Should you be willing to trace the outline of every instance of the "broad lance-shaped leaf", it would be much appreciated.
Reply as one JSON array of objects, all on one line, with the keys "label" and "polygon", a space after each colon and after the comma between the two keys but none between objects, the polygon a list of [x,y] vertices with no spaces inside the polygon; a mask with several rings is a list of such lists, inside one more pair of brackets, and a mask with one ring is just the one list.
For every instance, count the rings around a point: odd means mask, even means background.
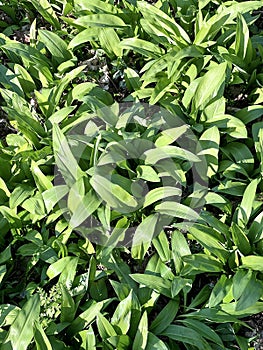
[{"label": "broad lance-shaped leaf", "polygon": [[116,336],[117,334],[115,330],[109,321],[100,313],[98,313],[97,318],[97,325],[99,333],[101,337],[104,341],[108,338],[112,336]]},{"label": "broad lance-shaped leaf", "polygon": [[132,251],[131,251],[133,259],[143,259],[145,255],[151,244],[152,238],[153,240],[154,235],[159,233],[161,233],[156,230],[160,229],[163,229],[157,225],[158,220],[159,216],[158,214],[153,214],[143,219],[143,220],[139,225],[137,228],[133,237],[132,244]]},{"label": "broad lance-shaped leaf", "polygon": [[199,140],[199,144],[202,150],[198,152],[198,155],[205,155],[208,167],[207,171],[207,175],[209,178],[217,173],[218,167],[218,158],[219,150],[220,138],[220,134],[218,129],[215,125],[205,131],[201,136]]},{"label": "broad lance-shaped leaf", "polygon": [[154,165],[155,164],[159,161],[163,159],[176,158],[184,160],[188,160],[190,162],[200,162],[200,159],[195,155],[191,152],[189,151],[176,146],[172,146],[168,145],[169,146],[164,146],[156,148],[151,149],[144,152],[145,158],[145,163]]},{"label": "broad lance-shaped leaf", "polygon": [[121,330],[122,334],[127,334],[131,326],[130,321],[131,323],[132,314],[135,310],[139,312],[141,307],[138,299],[137,298],[136,294],[131,290],[128,296],[122,300],[121,300],[116,309],[111,319],[111,324],[117,328]]},{"label": "broad lance-shaped leaf", "polygon": [[242,264],[241,266],[245,268],[249,268],[249,269],[263,272],[263,258],[262,256],[250,255],[249,256],[245,256],[241,258],[242,262]]},{"label": "broad lance-shaped leaf", "polygon": [[100,312],[106,302],[107,301],[102,301],[104,302],[94,302],[85,309],[85,311],[80,314],[70,325],[68,329],[68,334],[71,338],[72,337],[80,331],[89,326]]},{"label": "broad lance-shaped leaf", "polygon": [[181,275],[183,276],[194,275],[199,274],[203,272],[220,272],[220,274],[223,270],[223,264],[217,259],[212,256],[204,254],[198,253],[197,254],[189,255],[182,256],[182,259],[185,264],[182,270],[181,271]]},{"label": "broad lance-shaped leaf", "polygon": [[189,230],[192,236],[205,247],[208,251],[216,256],[218,256],[221,260],[225,262],[229,255],[229,254],[228,250],[224,247],[222,242],[220,242],[220,239],[223,240],[223,238],[217,235],[215,230],[206,226],[197,224],[189,228]]},{"label": "broad lance-shaped leaf", "polygon": [[79,18],[73,22],[75,23],[73,24],[84,27],[92,27],[96,26],[97,27],[105,27],[120,28],[127,27],[126,23],[119,17],[115,15],[102,13],[104,14],[95,14],[83,16],[79,16]]},{"label": "broad lance-shaped leaf", "polygon": [[39,350],[52,350],[52,347],[50,342],[43,328],[39,322],[35,322],[34,327],[34,338],[36,345],[36,349]]},{"label": "broad lance-shaped leaf", "polygon": [[199,218],[199,214],[191,208],[185,205],[178,203],[174,201],[165,201],[155,206],[155,211],[164,215],[167,215],[174,218],[179,218],[184,219],[190,221],[195,221]]},{"label": "broad lance-shaped leaf", "polygon": [[73,213],[70,220],[70,227],[75,228],[82,224],[85,220],[93,214],[95,210],[97,210],[102,201],[102,200],[98,198],[94,190],[92,189],[84,196],[83,196],[79,204],[76,209]]},{"label": "broad lance-shaped leaf", "polygon": [[153,321],[150,326],[150,331],[157,335],[159,334],[167,328],[173,321],[176,316],[177,313],[179,308],[179,297],[175,300],[170,300],[166,306],[162,309]]},{"label": "broad lance-shaped leaf", "polygon": [[169,350],[166,344],[160,339],[152,333],[150,332],[148,332],[148,338],[146,350]]},{"label": "broad lance-shaped leaf", "polygon": [[161,335],[185,344],[189,344],[200,349],[212,349],[209,345],[202,337],[198,332],[191,328],[178,325],[170,325],[163,331]]},{"label": "broad lance-shaped leaf", "polygon": [[101,28],[101,29],[99,33],[99,39],[102,47],[105,51],[107,53],[111,56],[110,57],[114,56],[121,57],[122,55],[123,50],[120,46],[120,40],[116,32],[113,28]]},{"label": "broad lance-shaped leaf", "polygon": [[244,310],[248,309],[249,307],[253,307],[256,303],[262,297],[263,293],[263,282],[257,279],[254,272],[248,284],[247,288],[245,288],[239,300],[237,301],[235,310],[237,311]]},{"label": "broad lance-shaped leaf", "polygon": [[157,291],[157,292],[170,298],[172,297],[171,292],[172,282],[168,279],[157,276],[146,274],[130,274],[130,277],[138,283],[139,283]]},{"label": "broad lance-shaped leaf", "polygon": [[216,34],[220,31],[223,26],[232,22],[235,17],[240,13],[246,13],[250,11],[255,10],[262,7],[262,1],[244,1],[240,3],[234,3],[229,6],[225,6],[224,4],[219,8],[218,13],[211,17],[209,19],[206,23],[205,21],[197,34],[194,43],[199,44],[208,40],[209,39],[213,39]]},{"label": "broad lance-shaped leaf", "polygon": [[122,212],[128,210],[132,208],[136,208],[138,204],[134,197],[119,185],[115,184],[105,177],[96,174],[91,178],[90,183],[94,189],[98,194],[102,200],[103,200],[109,205],[113,208]]},{"label": "broad lance-shaped leaf", "polygon": [[105,2],[102,0],[74,0],[74,6],[77,11],[89,11],[97,13],[106,13],[113,14],[122,12],[120,8],[110,3]]},{"label": "broad lance-shaped leaf", "polygon": [[18,313],[16,318],[10,327],[6,337],[0,349],[6,350],[17,349],[26,349],[30,343],[33,337],[34,333],[34,322],[38,319],[40,311],[40,300],[38,294],[34,294],[24,305],[22,309]]},{"label": "broad lance-shaped leaf", "polygon": [[71,41],[70,41],[68,45],[68,49],[73,49],[73,50],[78,46],[84,43],[97,40],[97,39],[102,28],[96,27],[91,28],[85,29],[73,37]]},{"label": "broad lance-shaped leaf", "polygon": [[221,338],[220,338],[216,332],[207,325],[202,322],[201,322],[198,320],[192,320],[188,318],[182,321],[183,324],[191,329],[192,329],[198,332],[200,334],[199,335],[208,340],[211,341],[220,346],[220,349],[225,349],[224,345]]},{"label": "broad lance-shaped leaf", "polygon": [[39,37],[40,41],[44,44],[51,54],[53,59],[57,64],[61,64],[63,62],[72,58],[72,54],[71,53],[67,48],[65,41],[60,38],[56,33],[46,30],[38,30]]},{"label": "broad lance-shaped leaf", "polygon": [[134,51],[147,57],[153,58],[157,58],[164,54],[164,50],[160,48],[157,44],[154,44],[148,41],[136,38],[129,38],[121,41],[120,46],[120,47],[133,50]]},{"label": "broad lance-shaped leaf", "polygon": [[258,179],[254,179],[247,187],[244,193],[240,206],[237,210],[237,217],[238,223],[239,225],[244,227],[248,223],[252,211],[256,193],[258,183]]},{"label": "broad lance-shaped leaf", "polygon": [[249,45],[251,45],[250,39],[249,36],[249,30],[246,22],[243,16],[239,14],[238,13],[236,32],[235,47],[235,51],[236,55],[243,59],[245,59],[249,50]]},{"label": "broad lance-shaped leaf", "polygon": [[7,89],[12,90],[16,93],[22,97],[24,97],[24,93],[21,86],[16,74],[6,67],[4,65],[0,64],[0,84],[3,86]]},{"label": "broad lance-shaped leaf", "polygon": [[160,147],[169,145],[173,143],[180,137],[189,130],[189,126],[187,125],[184,125],[176,127],[167,129],[162,131],[160,136],[157,139],[155,143],[156,147]]},{"label": "broad lance-shaped leaf", "polygon": [[42,193],[42,195],[45,205],[47,212],[50,212],[61,199],[67,195],[69,190],[68,186],[64,185],[59,185],[51,188]]},{"label": "broad lance-shaped leaf", "polygon": [[137,1],[137,5],[140,11],[143,15],[146,21],[150,21],[148,22],[152,25],[157,27],[156,28],[164,31],[170,39],[175,39],[178,46],[188,46],[191,42],[190,38],[183,28],[174,20],[172,16],[167,15],[164,11],[162,11],[156,6],[151,5],[144,1]]},{"label": "broad lance-shaped leaf", "polygon": [[29,0],[29,1],[35,8],[43,17],[43,18],[57,29],[61,28],[60,27],[60,24],[55,12],[52,7],[50,2],[47,0]]},{"label": "broad lance-shaped leaf", "polygon": [[56,164],[57,168],[61,173],[67,185],[70,187],[78,180],[83,176],[87,176],[81,169],[78,164],[76,159],[73,155],[70,148],[67,140],[65,136],[62,132],[57,124],[54,124],[53,129],[53,145]]},{"label": "broad lance-shaped leaf", "polygon": [[221,88],[225,81],[226,75],[227,63],[224,62],[215,67],[210,69],[199,81],[193,100],[193,107],[194,113],[196,109],[205,107],[208,102],[215,97],[216,97]]},{"label": "broad lance-shaped leaf", "polygon": [[148,336],[148,323],[147,312],[146,310],[143,314],[139,324],[138,329],[135,336],[134,342],[132,348],[132,350],[136,350],[139,349],[143,350],[146,348]]},{"label": "broad lance-shaped leaf", "polygon": [[234,243],[238,248],[242,254],[247,255],[251,252],[251,246],[249,240],[244,231],[244,229],[241,229],[238,225],[233,222],[231,227],[231,231]]}]

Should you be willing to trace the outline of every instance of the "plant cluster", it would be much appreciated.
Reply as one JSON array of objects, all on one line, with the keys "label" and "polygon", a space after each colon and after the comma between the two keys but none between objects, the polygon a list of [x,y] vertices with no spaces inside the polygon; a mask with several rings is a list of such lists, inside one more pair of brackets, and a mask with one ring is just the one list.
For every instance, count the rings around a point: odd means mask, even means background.
[{"label": "plant cluster", "polygon": [[0,0],[0,114],[4,127],[0,145],[0,349],[80,349],[211,350],[252,349],[254,340],[244,336],[245,318],[263,312],[263,67],[262,1],[178,0],[139,1],[134,0],[10,0],[8,4]]}]

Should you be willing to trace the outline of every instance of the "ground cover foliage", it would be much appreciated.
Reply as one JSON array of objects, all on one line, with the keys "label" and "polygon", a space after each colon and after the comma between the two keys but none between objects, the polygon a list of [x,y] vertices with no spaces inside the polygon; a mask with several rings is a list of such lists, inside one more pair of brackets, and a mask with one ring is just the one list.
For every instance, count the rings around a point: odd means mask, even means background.
[{"label": "ground cover foliage", "polygon": [[[263,311],[263,121],[263,64],[262,1],[161,0],[157,1],[44,0],[0,1],[0,88],[1,100],[0,187],[0,337],[1,349],[159,349],[260,349],[259,333],[248,330],[244,321]],[[97,225],[89,227],[87,221],[91,214]],[[200,160],[208,167],[197,167]],[[132,236],[125,237],[133,226]],[[145,183],[149,191],[144,195]],[[140,239],[145,233],[149,239]]]}]

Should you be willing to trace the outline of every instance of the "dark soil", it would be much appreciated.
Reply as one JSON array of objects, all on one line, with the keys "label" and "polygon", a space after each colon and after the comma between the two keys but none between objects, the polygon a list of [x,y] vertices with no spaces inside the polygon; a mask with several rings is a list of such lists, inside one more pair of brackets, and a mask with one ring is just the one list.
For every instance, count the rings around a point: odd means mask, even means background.
[{"label": "dark soil", "polygon": [[249,317],[243,320],[253,329],[241,329],[241,331],[243,331],[245,337],[248,338],[255,338],[252,342],[252,347],[253,345],[255,350],[263,350],[263,312],[260,313]]}]

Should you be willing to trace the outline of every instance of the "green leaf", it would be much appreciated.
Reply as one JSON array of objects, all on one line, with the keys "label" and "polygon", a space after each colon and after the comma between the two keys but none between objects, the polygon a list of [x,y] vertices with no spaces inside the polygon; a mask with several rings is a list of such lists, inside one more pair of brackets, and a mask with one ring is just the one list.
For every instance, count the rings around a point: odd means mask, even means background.
[{"label": "green leaf", "polygon": [[253,105],[244,108],[238,111],[235,116],[239,119],[245,124],[247,124],[259,118],[263,115],[263,106],[259,105]]},{"label": "green leaf", "polygon": [[[33,197],[27,199],[20,205],[26,210],[33,215],[36,215],[42,217],[46,215],[46,212],[44,202],[42,197],[40,194]],[[34,219],[37,220],[37,218]]]},{"label": "green leaf", "polygon": [[230,302],[232,303],[225,304],[221,304],[221,308],[226,314],[233,315],[232,317],[238,317],[243,318],[248,316],[251,317],[251,315],[258,314],[263,312],[263,304],[262,302],[258,302],[254,303],[254,305],[249,307],[245,309],[240,310],[236,310],[236,307],[237,303],[235,302]]},{"label": "green leaf", "polygon": [[30,169],[34,178],[36,184],[40,192],[53,188],[52,182],[46,177],[39,167],[37,163],[33,160],[31,162],[31,167]]},{"label": "green leaf", "polygon": [[131,291],[128,296],[121,301],[118,305],[111,319],[111,324],[115,326],[116,326],[116,330],[117,328],[121,330],[122,334],[127,334],[128,331],[130,327],[130,322],[132,314],[133,303],[132,300],[135,297]]},{"label": "green leaf", "polygon": [[144,202],[143,207],[144,208],[152,204],[168,197],[177,196],[181,196],[181,190],[178,188],[167,186],[163,186],[165,187],[156,188],[150,191],[146,194]]},{"label": "green leaf", "polygon": [[130,277],[138,283],[139,283],[157,291],[159,293],[171,298],[171,289],[172,283],[171,281],[164,278],[152,275],[142,274],[130,274]]},{"label": "green leaf", "polygon": [[98,330],[100,335],[104,342],[107,338],[108,338],[112,336],[116,336],[117,334],[114,329],[110,322],[100,313],[98,313],[97,318],[97,324]]},{"label": "green leaf", "polygon": [[68,45],[68,49],[72,49],[74,50],[78,46],[84,43],[97,40],[102,28],[98,27],[91,27],[93,28],[89,28],[82,31],[75,36],[73,38],[69,43]]},{"label": "green leaf", "polygon": [[0,264],[2,264],[6,262],[12,258],[11,249],[11,245],[8,245],[2,252],[1,250],[0,257]]},{"label": "green leaf", "polygon": [[152,242],[162,262],[166,262],[170,261],[170,255],[169,242],[166,234],[163,229],[160,234],[155,237]]},{"label": "green leaf", "polygon": [[160,339],[150,332],[148,332],[148,339],[147,343],[146,350],[169,350],[165,343]]},{"label": "green leaf", "polygon": [[185,133],[189,130],[189,126],[187,125],[183,125],[174,128],[170,128],[162,131],[160,135],[157,139],[155,143],[156,147],[160,148],[161,147],[169,145],[173,143]]},{"label": "green leaf", "polygon": [[80,336],[82,341],[81,345],[81,349],[82,348],[86,350],[96,350],[96,338],[94,332],[92,328],[92,326],[90,326],[87,330],[83,330],[78,333]]},{"label": "green leaf", "polygon": [[250,270],[247,271],[243,269],[238,269],[234,276],[233,277],[233,286],[232,290],[234,299],[237,300],[238,300],[248,286],[250,280],[251,280],[253,272]]},{"label": "green leaf", "polygon": [[62,284],[64,284],[69,288],[70,288],[72,284],[75,277],[77,265],[78,263],[78,257],[68,256],[64,257],[53,263],[49,266],[46,273],[50,280],[51,279],[52,279],[59,275],[60,275],[59,280]]},{"label": "green leaf", "polygon": [[233,240],[235,244],[238,248],[242,254],[247,255],[251,252],[251,246],[249,240],[244,231],[238,225],[233,222],[231,228],[231,229]]},{"label": "green leaf", "polygon": [[[36,88],[35,82],[34,81],[31,76],[26,69],[22,66],[18,64],[14,64],[14,71],[17,76],[17,78],[23,90],[26,94],[29,94],[33,92]],[[16,92],[19,94],[18,92],[14,90]]]},{"label": "green leaf", "polygon": [[236,304],[235,310],[238,311],[245,310],[249,308],[254,306],[258,300],[262,297],[263,293],[263,282],[255,278],[255,273],[253,273],[247,285]]},{"label": "green leaf", "polygon": [[29,0],[36,9],[43,17],[44,19],[57,29],[60,29],[60,24],[57,17],[55,12],[52,7],[49,1],[47,0]]},{"label": "green leaf", "polygon": [[77,207],[74,211],[72,215],[69,223],[70,227],[75,228],[82,224],[82,223],[96,211],[101,203],[101,199],[98,198],[95,192],[91,189],[87,194],[82,197]]},{"label": "green leaf", "polygon": [[220,134],[218,129],[215,125],[205,131],[201,136],[199,139],[199,144],[201,148],[201,151],[197,154],[198,156],[203,155],[205,156],[207,163],[208,167],[207,172],[207,176],[210,178],[217,173],[218,169],[219,143],[220,145]]},{"label": "green leaf", "polygon": [[129,38],[127,39],[123,39],[120,44],[121,47],[132,50],[147,57],[153,58],[155,59],[159,57],[164,54],[164,50],[159,47],[159,46],[148,41],[136,38]]},{"label": "green leaf", "polygon": [[23,90],[16,74],[6,67],[4,65],[0,64],[0,84],[7,89],[13,91],[22,97],[24,96]]},{"label": "green leaf", "polygon": [[176,158],[189,161],[190,162],[200,162],[200,159],[195,155],[191,152],[189,151],[176,146],[172,146],[168,145],[169,146],[164,146],[156,148],[151,149],[144,152],[145,157],[146,155],[145,162],[146,164],[150,164],[154,165],[155,164],[159,161],[163,159]]},{"label": "green leaf", "polygon": [[99,314],[105,303],[105,301],[101,302],[98,302],[94,303],[87,307],[85,311],[83,312],[76,318],[74,320],[71,324],[68,329],[68,335],[72,337],[80,331],[89,326],[95,319],[98,314]]},{"label": "green leaf", "polygon": [[173,262],[174,262],[177,273],[181,273],[180,272],[183,266],[183,262],[182,257],[186,255],[190,255],[191,253],[190,249],[185,237],[184,236],[180,231],[175,230],[172,235],[171,239],[172,249],[172,254]]},{"label": "green leaf", "polygon": [[120,40],[116,32],[113,28],[101,28],[100,32],[99,33],[99,38],[101,46],[110,57],[115,57],[113,56],[121,57],[123,52],[123,50],[120,46]]},{"label": "green leaf", "polygon": [[95,14],[82,16],[78,18],[78,19],[74,21],[74,25],[76,25],[84,27],[105,27],[120,28],[127,27],[126,23],[119,17],[115,15],[109,14],[104,14],[106,13],[102,14]]},{"label": "green leaf", "polygon": [[[44,75],[48,73],[49,70],[50,62],[45,55],[35,48],[22,43],[14,42],[9,42],[1,47],[4,51],[13,53],[17,55],[19,57],[26,60],[28,62],[30,62],[36,65],[36,69],[37,67]],[[49,72],[50,73],[46,76],[52,78],[52,76],[50,72]],[[47,70],[43,70],[44,67]]]},{"label": "green leaf", "polygon": [[39,350],[51,350],[53,349],[49,340],[46,334],[45,333],[43,328],[39,322],[35,322],[34,327],[34,338],[36,345],[36,349]]},{"label": "green leaf", "polygon": [[30,343],[33,337],[34,333],[34,322],[38,319],[40,311],[40,301],[39,297],[36,293],[35,295],[31,296],[29,300],[25,303],[21,310],[18,312],[17,316],[14,321],[10,327],[7,335],[2,345],[2,350],[9,349],[22,349],[20,348],[26,349]]},{"label": "green leaf", "polygon": [[132,240],[132,248],[131,252],[133,259],[138,259],[142,260],[148,249],[155,234],[158,233],[158,227],[157,223],[159,218],[159,214],[152,214],[143,219],[141,223],[137,227]]},{"label": "green leaf", "polygon": [[161,334],[161,335],[185,344],[189,344],[199,348],[200,349],[210,349],[212,348],[208,346],[208,344],[202,337],[198,332],[191,328],[177,325],[169,325]]},{"label": "green leaf", "polygon": [[157,335],[161,333],[163,331],[172,323],[175,318],[179,308],[179,298],[175,299],[177,300],[170,300],[167,304],[158,314],[151,324],[149,330],[155,334]]},{"label": "green leaf", "polygon": [[182,321],[183,324],[191,329],[192,329],[198,332],[200,336],[201,336],[206,339],[211,341],[220,346],[221,349],[225,349],[224,345],[221,338],[220,338],[216,332],[207,325],[201,322],[196,320],[187,319]]},{"label": "green leaf", "polygon": [[1,327],[5,326],[9,326],[12,325],[18,314],[20,310],[20,308],[16,306],[8,304],[1,304],[0,307],[0,323]]},{"label": "green leaf", "polygon": [[59,186],[55,186],[43,192],[42,195],[48,214],[62,198],[66,196],[69,190],[68,186],[64,185],[57,185]]},{"label": "green leaf", "polygon": [[150,166],[141,165],[136,168],[137,173],[137,177],[143,179],[147,181],[154,182],[160,182],[160,179],[156,171]]},{"label": "green leaf", "polygon": [[236,35],[235,42],[235,54],[242,59],[245,59],[247,55],[249,42],[249,36],[250,36],[248,27],[246,22],[244,18],[241,14],[238,14],[237,19]]},{"label": "green leaf", "polygon": [[64,322],[69,322],[69,323],[73,321],[75,316],[76,308],[75,303],[68,289],[62,284],[60,284],[61,292],[62,292],[61,309],[60,321],[63,323]]},{"label": "green leaf", "polygon": [[56,33],[46,30],[38,30],[39,39],[46,47],[51,54],[53,59],[56,63],[58,65],[72,58],[72,55],[68,49],[66,44],[65,41],[60,38]]},{"label": "green leaf", "polygon": [[243,227],[245,227],[249,221],[253,206],[255,198],[258,183],[258,179],[253,179],[247,187],[245,191],[239,208],[238,207],[237,216],[237,220],[239,225]]},{"label": "green leaf", "polygon": [[189,230],[192,236],[205,247],[208,251],[216,256],[218,256],[221,260],[225,262],[229,255],[229,253],[227,249],[223,246],[222,242],[219,241],[215,231],[213,229],[203,225],[197,225],[196,223],[196,225],[189,228]]},{"label": "green leaf", "polygon": [[216,67],[209,69],[207,73],[200,80],[198,85],[193,99],[193,103],[194,109],[202,109],[215,97],[219,98],[218,94],[222,86],[225,82],[226,76],[227,63],[220,63]]},{"label": "green leaf", "polygon": [[225,147],[222,148],[222,150],[230,160],[234,160],[237,164],[242,166],[248,173],[252,172],[254,168],[254,158],[252,153],[246,144],[239,142],[235,141],[235,142],[228,143]]},{"label": "green leaf", "polygon": [[118,185],[112,182],[106,177],[96,174],[91,178],[90,183],[93,188],[103,201],[104,200],[110,206],[118,211],[128,210],[128,213],[132,208],[136,208],[138,204],[134,197],[128,193],[125,189]]},{"label": "green leaf", "polygon": [[220,129],[221,133],[222,132],[228,133],[231,137],[238,139],[243,138],[247,138],[247,130],[245,124],[238,118],[232,116],[228,114],[223,114],[218,116],[216,115],[207,115],[207,119],[205,123],[205,125],[209,126],[214,126]]},{"label": "green leaf", "polygon": [[125,80],[127,87],[129,91],[134,91],[138,90],[142,86],[142,82],[140,81],[140,77],[136,71],[131,68],[127,67],[124,72],[125,74]]},{"label": "green leaf", "polygon": [[167,215],[174,218],[179,218],[184,219],[188,221],[195,221],[199,218],[199,214],[191,208],[185,205],[172,201],[165,201],[160,204],[155,206],[155,211],[161,214]]},{"label": "green leaf", "polygon": [[146,20],[155,27],[159,30],[163,32],[168,36],[169,40],[174,39],[177,46],[181,47],[189,45],[191,41],[188,35],[182,27],[174,20],[172,16],[167,15],[164,11],[162,11],[155,6],[153,6],[143,1],[137,1],[137,5],[140,11],[143,15]]},{"label": "green leaf", "polygon": [[194,43],[198,44],[213,39],[220,30],[227,24],[231,23],[236,16],[240,13],[245,13],[259,8],[263,5],[261,1],[252,1],[246,2],[244,1],[240,3],[230,3],[230,6],[223,6],[218,8],[218,13],[210,17],[209,20],[204,23],[199,31],[196,35]]},{"label": "green leaf", "polygon": [[174,86],[174,83],[170,81],[171,80],[166,78],[166,77],[159,79],[155,87],[154,88],[153,92],[149,101],[150,104],[153,105],[157,103],[165,94],[167,92]]},{"label": "green leaf", "polygon": [[0,265],[0,286],[1,284],[1,283],[7,271],[6,266],[7,265]]},{"label": "green leaf", "polygon": [[231,280],[227,278],[227,276],[223,274],[219,279],[213,288],[207,305],[210,308],[214,307],[221,303],[222,301],[228,293],[232,285],[232,281]]},{"label": "green leaf", "polygon": [[199,274],[203,272],[222,272],[223,270],[223,264],[217,259],[211,256],[200,253],[196,253],[198,254],[190,255],[186,255],[182,257],[182,259],[185,264],[185,265],[181,271],[181,276],[194,275]]},{"label": "green leaf", "polygon": [[67,139],[64,135],[60,129],[58,125],[54,124],[53,129],[53,145],[56,164],[59,170],[62,174],[66,184],[70,187],[78,180],[83,176],[85,176],[85,174],[78,165],[77,161],[73,155],[69,146]]},{"label": "green leaf", "polygon": [[245,268],[249,268],[249,269],[263,272],[263,258],[262,256],[250,255],[249,256],[245,256],[241,258],[242,263],[242,267]]},{"label": "green leaf", "polygon": [[142,350],[146,348],[148,336],[148,322],[147,313],[146,310],[143,314],[139,324],[138,329],[136,333],[132,348],[132,350],[142,349]]}]

